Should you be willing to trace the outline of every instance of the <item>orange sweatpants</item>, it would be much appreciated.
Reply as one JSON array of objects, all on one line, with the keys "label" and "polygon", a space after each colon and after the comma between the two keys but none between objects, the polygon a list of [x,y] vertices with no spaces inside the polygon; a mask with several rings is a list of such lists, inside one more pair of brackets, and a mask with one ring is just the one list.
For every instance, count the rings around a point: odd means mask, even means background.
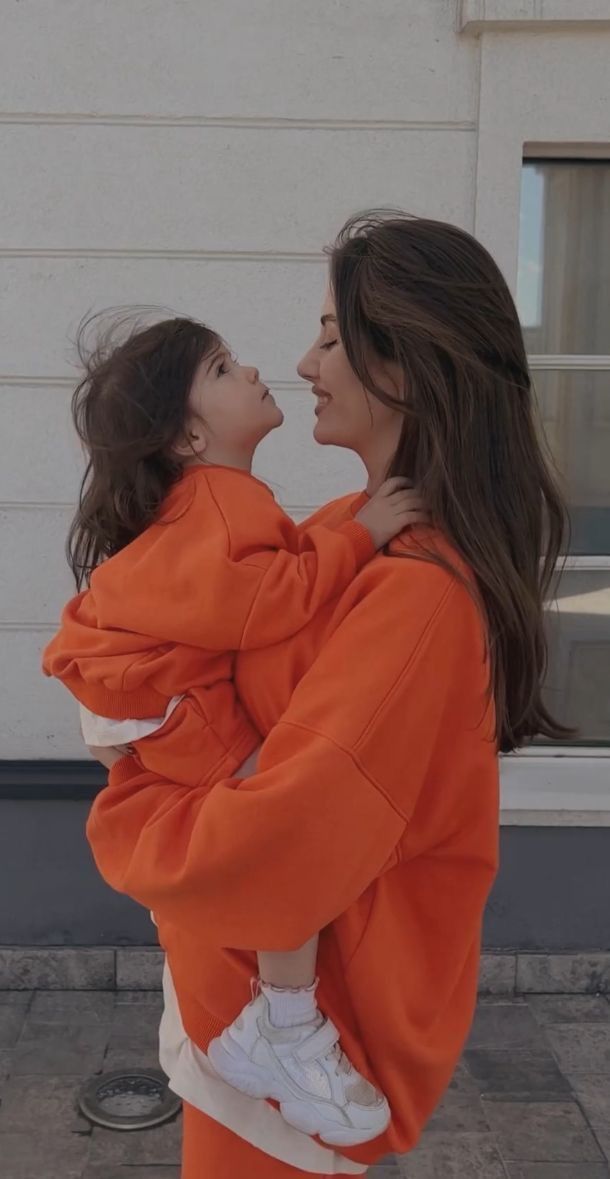
[{"label": "orange sweatpants", "polygon": [[184,1102],[183,1107],[183,1157],[181,1179],[331,1179],[331,1176],[312,1175],[268,1156],[198,1110]]}]

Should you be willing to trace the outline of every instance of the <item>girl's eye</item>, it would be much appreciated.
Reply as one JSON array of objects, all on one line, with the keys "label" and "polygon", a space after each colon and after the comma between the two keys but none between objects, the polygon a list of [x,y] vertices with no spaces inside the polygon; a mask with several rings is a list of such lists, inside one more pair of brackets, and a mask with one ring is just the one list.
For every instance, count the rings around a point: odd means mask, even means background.
[{"label": "girl's eye", "polygon": [[321,344],[321,349],[324,350],[328,350],[334,346],[337,342],[336,340],[332,340]]},{"label": "girl's eye", "polygon": [[225,375],[229,373],[230,369],[230,365],[234,365],[237,364],[237,356],[231,352],[230,357],[226,357],[220,364],[217,369],[217,375]]}]

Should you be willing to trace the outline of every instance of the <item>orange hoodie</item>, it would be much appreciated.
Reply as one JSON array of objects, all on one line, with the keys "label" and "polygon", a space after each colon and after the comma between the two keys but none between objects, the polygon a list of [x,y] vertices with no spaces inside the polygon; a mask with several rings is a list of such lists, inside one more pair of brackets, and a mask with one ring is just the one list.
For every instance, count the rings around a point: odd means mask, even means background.
[{"label": "orange hoodie", "polygon": [[100,716],[117,719],[163,716],[171,698],[188,694],[160,731],[137,745],[145,767],[171,774],[186,785],[196,785],[235,770],[261,741],[258,733],[234,696],[234,652],[270,646],[301,630],[328,600],[338,595],[376,551],[367,529],[351,518],[332,529],[318,523],[300,530],[275,501],[268,487],[248,473],[224,467],[198,467],[187,470],[168,495],[158,520],[129,545],[94,570],[90,588],[72,599],[63,611],[61,628],[44,652],[43,671],[61,680],[81,703]]},{"label": "orange hoodie", "polygon": [[[117,764],[92,808],[87,831],[98,867],[109,884],[154,910],[170,964],[187,1033],[202,1048],[235,1017],[248,999],[255,949],[285,950],[301,946],[313,933],[323,929],[318,960],[321,1008],[336,1022],[351,1061],[387,1094],[394,1116],[388,1133],[372,1144],[342,1152],[365,1164],[390,1151],[410,1150],[449,1081],[466,1038],[475,1005],[483,909],[498,863],[498,771],[483,622],[477,605],[460,578],[422,557],[420,537],[407,533],[365,567],[336,603],[328,603],[300,633],[271,647],[242,653],[237,660],[238,693],[261,732],[268,733],[253,777],[220,779],[212,788],[186,789],[143,770],[129,757]],[[352,519],[363,497],[348,497],[320,511],[310,524],[338,527]],[[437,534],[424,539],[467,578],[458,558]]]}]

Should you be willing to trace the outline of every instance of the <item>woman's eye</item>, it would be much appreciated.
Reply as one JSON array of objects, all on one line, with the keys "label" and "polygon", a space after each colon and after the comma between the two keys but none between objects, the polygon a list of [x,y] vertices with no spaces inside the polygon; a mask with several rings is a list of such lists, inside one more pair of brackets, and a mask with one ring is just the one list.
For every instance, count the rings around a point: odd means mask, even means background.
[{"label": "woman's eye", "polygon": [[223,361],[218,367],[217,372],[218,375],[225,375],[229,372],[226,362]]},{"label": "woman's eye", "polygon": [[333,341],[328,341],[322,344],[321,347],[322,350],[328,350],[334,346],[337,342],[336,340],[331,340]]}]

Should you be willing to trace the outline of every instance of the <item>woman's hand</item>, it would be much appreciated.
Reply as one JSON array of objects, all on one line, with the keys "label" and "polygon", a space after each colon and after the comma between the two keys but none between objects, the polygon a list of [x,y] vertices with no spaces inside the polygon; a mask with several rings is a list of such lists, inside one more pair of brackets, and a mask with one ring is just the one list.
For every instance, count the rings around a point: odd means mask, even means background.
[{"label": "woman's hand", "polygon": [[109,747],[87,746],[92,757],[103,765],[107,770],[111,770],[113,766],[125,756],[129,751],[127,747]]}]

